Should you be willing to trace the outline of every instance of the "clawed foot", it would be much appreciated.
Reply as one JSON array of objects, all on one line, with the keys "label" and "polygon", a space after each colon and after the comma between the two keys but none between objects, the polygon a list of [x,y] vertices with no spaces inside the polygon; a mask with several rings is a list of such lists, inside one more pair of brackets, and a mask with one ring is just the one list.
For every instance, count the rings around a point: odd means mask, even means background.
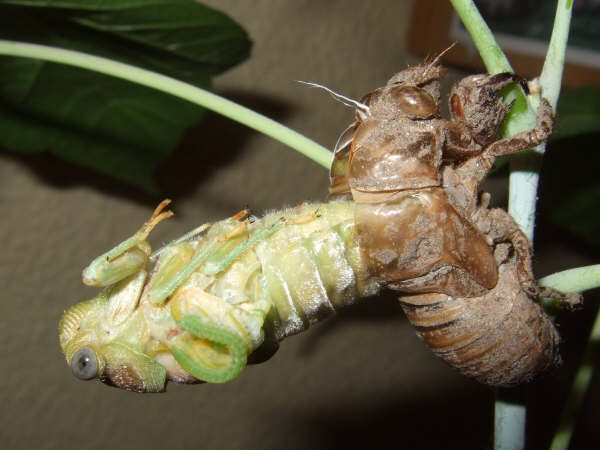
[{"label": "clawed foot", "polygon": [[555,304],[562,308],[565,308],[569,310],[575,310],[583,305],[583,297],[578,293],[565,293],[549,287],[539,286],[533,283],[522,286],[523,290],[532,298],[538,298],[540,297],[553,299]]}]

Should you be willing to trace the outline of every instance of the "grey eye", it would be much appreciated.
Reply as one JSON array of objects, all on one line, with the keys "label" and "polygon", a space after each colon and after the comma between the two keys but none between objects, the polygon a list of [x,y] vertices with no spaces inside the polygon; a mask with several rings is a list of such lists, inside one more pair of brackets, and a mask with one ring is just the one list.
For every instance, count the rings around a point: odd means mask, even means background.
[{"label": "grey eye", "polygon": [[78,378],[84,380],[88,380],[97,376],[98,366],[98,362],[95,353],[89,348],[83,347],[76,351],[71,360],[71,368],[74,375]]}]

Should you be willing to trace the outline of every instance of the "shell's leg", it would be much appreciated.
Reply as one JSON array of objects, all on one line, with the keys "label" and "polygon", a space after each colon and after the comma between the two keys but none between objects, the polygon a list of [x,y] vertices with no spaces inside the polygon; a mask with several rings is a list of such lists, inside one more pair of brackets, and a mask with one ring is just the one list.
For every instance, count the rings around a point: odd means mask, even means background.
[{"label": "shell's leg", "polygon": [[506,138],[495,141],[489,145],[477,156],[470,157],[456,167],[447,166],[444,170],[443,178],[446,189],[454,200],[455,205],[462,213],[469,215],[474,209],[475,204],[467,205],[459,199],[475,199],[481,183],[486,177],[493,166],[498,156],[513,154],[536,146],[549,137],[552,131],[553,124],[552,107],[545,99],[541,97],[537,115],[537,119],[535,128]]},{"label": "shell's leg", "polygon": [[171,311],[173,319],[181,332],[169,334],[165,342],[178,363],[193,376],[204,381],[216,383],[226,382],[238,376],[245,368],[248,355],[262,343],[264,339],[262,328],[270,307],[268,303],[260,301],[252,304],[233,305],[198,288],[185,288],[178,291],[171,301]]},{"label": "shell's leg", "polygon": [[514,250],[516,257],[516,265],[518,278],[522,289],[532,298],[545,297],[554,299],[560,303],[570,308],[577,306],[581,301],[581,296],[576,293],[564,293],[548,287],[541,287],[536,284],[532,269],[532,256],[533,252],[529,240],[512,217],[504,210],[499,208],[487,209],[487,205],[482,205],[477,215],[477,224],[480,229],[484,229],[488,237],[494,242],[510,242]]},{"label": "shell's leg", "polygon": [[112,249],[95,259],[83,270],[82,277],[84,284],[91,286],[104,287],[115,283],[135,273],[145,266],[151,251],[150,245],[145,240],[154,227],[163,220],[173,215],[172,211],[162,211],[171,202],[167,198],[159,204],[148,221],[132,236],[121,243]]}]

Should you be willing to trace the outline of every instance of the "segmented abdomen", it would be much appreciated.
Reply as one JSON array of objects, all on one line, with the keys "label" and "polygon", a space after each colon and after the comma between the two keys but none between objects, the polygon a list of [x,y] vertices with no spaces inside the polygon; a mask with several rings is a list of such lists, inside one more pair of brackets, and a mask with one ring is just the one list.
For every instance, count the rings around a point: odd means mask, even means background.
[{"label": "segmented abdomen", "polygon": [[[496,287],[481,297],[456,298],[441,294],[429,294],[401,297],[400,301],[407,316],[415,328],[419,337],[440,357],[464,374],[486,384],[496,386],[510,386],[528,381],[546,369],[560,363],[560,356],[558,351],[559,335],[551,321],[538,304],[528,297],[519,285],[515,259],[499,265],[499,280]],[[508,292],[515,293],[511,296],[501,295]]]},{"label": "segmented abdomen", "polygon": [[[221,272],[216,274],[202,286],[206,291],[231,303],[249,301],[266,300],[273,306],[267,319],[277,340],[304,330],[310,325],[333,313],[338,309],[353,303],[359,298],[375,294],[379,291],[380,283],[370,275],[361,257],[354,222],[354,203],[345,201],[320,204],[304,204],[292,209],[273,212],[251,224],[243,235],[233,238],[245,240],[283,220],[277,230],[252,246]],[[203,245],[208,245],[213,238],[208,235]]]}]

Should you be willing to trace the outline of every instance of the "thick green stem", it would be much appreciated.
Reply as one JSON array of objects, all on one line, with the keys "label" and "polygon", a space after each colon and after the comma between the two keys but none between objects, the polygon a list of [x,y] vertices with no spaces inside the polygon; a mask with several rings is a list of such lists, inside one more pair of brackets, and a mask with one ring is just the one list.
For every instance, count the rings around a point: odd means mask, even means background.
[{"label": "thick green stem", "polygon": [[329,168],[332,156],[330,151],[302,135],[264,116],[224,98],[210,92],[189,84],[161,74],[112,60],[75,51],[40,45],[4,40],[0,40],[0,55],[6,55],[39,59],[78,67],[102,73],[156,89],[186,100],[213,111],[245,125],[273,138],[296,150],[322,166]]},{"label": "thick green stem", "polygon": [[[539,171],[541,166],[541,157],[546,147],[542,144],[536,148],[512,157],[510,165],[509,212],[529,238],[533,240]],[[450,0],[470,34],[489,72],[494,73],[513,70],[494,38],[492,33],[471,0]],[[555,107],[559,92],[572,5],[571,0],[559,0],[550,48],[542,76],[545,82],[542,86],[543,94]],[[495,449],[524,449],[525,423],[526,415],[525,406],[504,400],[500,392],[496,398],[495,415]],[[509,136],[535,127],[537,104],[529,105],[520,89],[516,88],[509,94],[516,101],[506,122],[504,129],[504,136]]]},{"label": "thick green stem", "polygon": [[519,450],[524,448],[525,440],[526,408],[520,399],[512,399],[512,396],[508,395],[506,391],[496,391],[496,399],[494,407],[494,450]]},{"label": "thick green stem", "polygon": [[[541,155],[545,152],[545,143],[523,154],[517,155],[511,159],[510,168],[509,212],[515,219],[529,238],[533,240],[539,173],[542,161]],[[568,35],[570,25],[572,0],[558,0],[553,31],[540,79],[541,95],[549,101],[554,110],[559,97]],[[535,111],[538,105],[537,99],[532,96],[529,111],[508,124],[507,130],[510,135],[533,128],[535,124]]]},{"label": "thick green stem", "polygon": [[494,74],[504,72],[512,72],[512,67],[496,41],[491,31],[482,17],[472,0],[450,0],[453,6],[466,28],[469,32],[484,62],[489,73]]},{"label": "thick green stem", "polygon": [[600,264],[571,269],[555,273],[537,280],[539,285],[553,288],[565,292],[581,292],[600,287]]},{"label": "thick green stem", "polygon": [[[491,31],[480,14],[477,8],[471,0],[450,0],[466,28],[469,32],[484,62],[489,73],[512,72],[512,68],[501,49],[498,45]],[[516,450],[524,448],[525,440],[526,409],[523,403],[515,401],[511,398],[507,398],[503,391],[498,390],[496,396],[494,415],[495,420],[494,431],[494,446],[495,450],[506,449]],[[520,106],[520,110],[525,102],[520,98]],[[516,220],[520,225],[523,221]],[[537,181],[534,187],[537,191]],[[508,132],[515,133],[513,129]],[[514,200],[508,204],[514,204]],[[522,92],[519,97],[523,97]]]},{"label": "thick green stem", "polygon": [[557,9],[553,30],[548,50],[540,78],[540,85],[543,95],[550,103],[555,111],[560,91],[567,43],[570,26],[573,0],[558,0]]}]

